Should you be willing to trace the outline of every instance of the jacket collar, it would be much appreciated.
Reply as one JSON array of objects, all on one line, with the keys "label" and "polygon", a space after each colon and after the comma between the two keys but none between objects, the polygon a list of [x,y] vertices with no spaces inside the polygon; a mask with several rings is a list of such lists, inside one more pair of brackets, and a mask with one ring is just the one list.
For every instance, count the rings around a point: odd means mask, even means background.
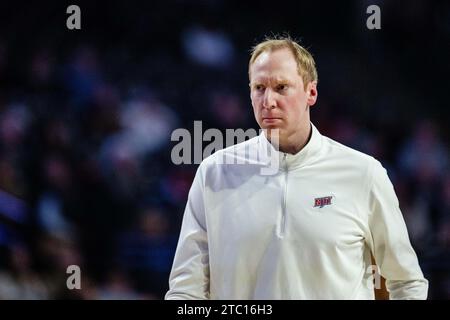
[{"label": "jacket collar", "polygon": [[291,154],[278,151],[268,140],[263,130],[259,136],[260,147],[266,150],[261,154],[265,155],[264,162],[271,161],[273,162],[275,156],[278,159],[280,168],[283,171],[290,170],[301,167],[311,162],[318,154],[322,146],[322,136],[316,127],[311,123],[311,133],[310,138],[306,145],[298,152],[295,154]]}]

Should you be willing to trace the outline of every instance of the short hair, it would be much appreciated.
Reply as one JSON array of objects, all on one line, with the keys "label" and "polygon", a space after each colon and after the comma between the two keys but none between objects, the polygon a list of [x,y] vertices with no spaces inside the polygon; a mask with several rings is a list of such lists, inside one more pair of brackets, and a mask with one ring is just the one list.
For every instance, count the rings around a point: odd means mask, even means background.
[{"label": "short hair", "polygon": [[249,77],[250,79],[250,68],[260,54],[267,51],[272,52],[279,49],[288,48],[292,53],[297,63],[297,69],[298,73],[302,78],[305,88],[310,81],[318,81],[318,76],[313,56],[310,52],[288,36],[276,36],[274,37],[267,37],[261,42],[252,48],[248,69]]}]

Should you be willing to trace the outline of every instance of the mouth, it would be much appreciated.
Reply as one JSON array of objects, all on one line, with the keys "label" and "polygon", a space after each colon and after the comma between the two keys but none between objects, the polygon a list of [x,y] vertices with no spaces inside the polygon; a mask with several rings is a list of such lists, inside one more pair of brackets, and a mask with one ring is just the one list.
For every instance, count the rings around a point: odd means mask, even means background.
[{"label": "mouth", "polygon": [[262,119],[264,123],[275,123],[282,120],[281,118],[273,117],[263,117],[263,119]]}]

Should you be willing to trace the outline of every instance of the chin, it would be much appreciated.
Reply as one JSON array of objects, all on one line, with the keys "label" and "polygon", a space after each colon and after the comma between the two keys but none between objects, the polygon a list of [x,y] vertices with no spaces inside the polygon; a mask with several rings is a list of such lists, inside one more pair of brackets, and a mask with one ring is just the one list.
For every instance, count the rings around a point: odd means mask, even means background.
[{"label": "chin", "polygon": [[276,122],[272,123],[262,122],[260,126],[263,129],[277,129],[282,130],[282,126],[283,127],[281,122]]},{"label": "chin", "polygon": [[261,128],[264,130],[266,130],[266,133],[269,138],[272,136],[278,136],[282,135],[283,130],[279,127],[281,126],[272,125],[274,126],[267,126],[267,125]]}]

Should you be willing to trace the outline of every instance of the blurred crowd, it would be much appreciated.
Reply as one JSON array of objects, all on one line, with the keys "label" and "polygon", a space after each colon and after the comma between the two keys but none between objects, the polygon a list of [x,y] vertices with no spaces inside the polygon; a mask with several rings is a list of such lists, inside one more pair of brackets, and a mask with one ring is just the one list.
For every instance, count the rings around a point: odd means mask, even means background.
[{"label": "blurred crowd", "polygon": [[[171,160],[171,134],[176,127],[192,130],[194,120],[203,120],[203,128],[256,128],[249,99],[247,69],[250,46],[270,32],[290,31],[292,36],[306,36],[319,68],[319,99],[312,111],[312,120],[322,134],[379,159],[387,169],[395,187],[412,242],[426,277],[430,280],[430,298],[450,299],[450,172],[448,100],[444,100],[448,66],[441,66],[450,51],[437,51],[441,40],[450,38],[450,6],[442,2],[430,3],[419,1],[405,12],[386,5],[385,27],[396,25],[394,30],[381,36],[366,35],[363,3],[348,5],[344,29],[330,38],[327,27],[295,21],[296,12],[274,17],[269,11],[254,12],[243,3],[218,1],[175,1],[176,11],[156,4],[122,8],[119,4],[99,8],[92,4],[80,9],[101,15],[104,26],[95,28],[92,20],[82,21],[82,31],[75,37],[61,26],[58,32],[51,28],[64,19],[47,19],[47,28],[36,29],[36,40],[32,40],[33,19],[28,21],[28,29],[10,19],[2,19],[4,34],[0,34],[0,299],[162,299],[168,287],[168,279],[188,192],[196,170],[196,165],[174,165]],[[67,290],[68,265],[79,265],[81,270],[81,290]],[[427,40],[412,38],[405,23],[416,20],[412,30],[428,36]],[[27,45],[15,36],[27,34]],[[51,17],[55,13],[49,9],[41,14]],[[120,24],[113,16],[120,14],[123,20]],[[331,20],[332,13],[324,13]],[[409,37],[403,38],[407,28]]]}]

